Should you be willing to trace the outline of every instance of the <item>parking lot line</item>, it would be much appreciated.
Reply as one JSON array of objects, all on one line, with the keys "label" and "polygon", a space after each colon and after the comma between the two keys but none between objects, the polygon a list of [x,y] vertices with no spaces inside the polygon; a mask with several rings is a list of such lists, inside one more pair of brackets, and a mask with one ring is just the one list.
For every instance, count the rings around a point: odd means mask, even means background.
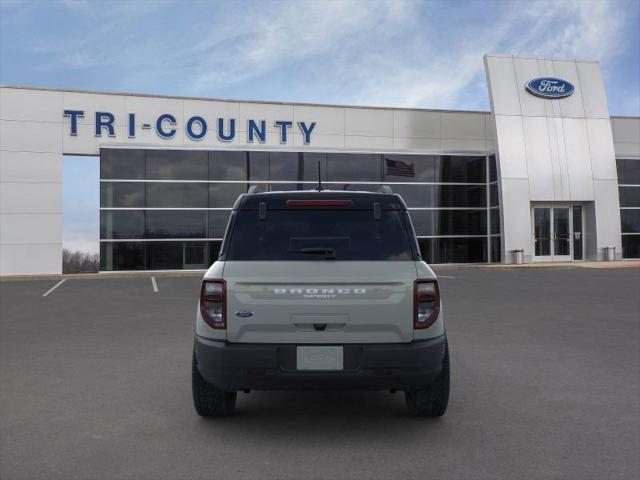
[{"label": "parking lot line", "polygon": [[47,296],[51,293],[57,288],[61,285],[66,282],[66,279],[62,279],[56,284],[44,293],[43,292],[42,297],[46,297]]},{"label": "parking lot line", "polygon": [[439,275],[436,276],[439,278],[455,279],[456,278],[455,276]]},{"label": "parking lot line", "polygon": [[151,279],[152,285],[154,292],[158,292],[158,289],[155,277],[152,276]]}]

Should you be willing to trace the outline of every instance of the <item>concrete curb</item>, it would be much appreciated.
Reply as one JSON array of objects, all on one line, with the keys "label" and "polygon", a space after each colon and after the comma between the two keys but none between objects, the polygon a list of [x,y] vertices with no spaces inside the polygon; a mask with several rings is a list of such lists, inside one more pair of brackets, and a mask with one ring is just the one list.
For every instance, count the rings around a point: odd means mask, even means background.
[{"label": "concrete curb", "polygon": [[[77,280],[90,280],[110,278],[163,277],[201,277],[206,270],[174,271],[155,271],[122,272],[109,272],[78,274],[23,275],[15,276],[0,276],[0,282],[13,281],[48,280],[70,279]],[[519,265],[505,264],[444,264],[430,265],[435,270],[451,270],[471,268],[476,269],[507,269],[530,268],[582,268],[605,269],[630,268],[640,268],[640,261],[617,261],[613,262],[578,262],[532,263]]]},{"label": "concrete curb", "polygon": [[162,277],[202,277],[206,269],[199,271],[155,271],[133,272],[108,272],[96,273],[74,274],[62,274],[32,275],[0,276],[0,282],[15,281],[52,280],[68,279],[79,280],[96,280],[112,278],[147,278],[152,276],[157,278]]}]

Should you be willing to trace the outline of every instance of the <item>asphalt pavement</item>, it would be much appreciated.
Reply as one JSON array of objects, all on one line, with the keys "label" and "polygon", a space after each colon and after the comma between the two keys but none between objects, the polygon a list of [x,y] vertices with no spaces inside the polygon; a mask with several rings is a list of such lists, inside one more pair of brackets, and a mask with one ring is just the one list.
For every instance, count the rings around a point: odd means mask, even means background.
[{"label": "asphalt pavement", "polygon": [[403,394],[383,392],[255,392],[238,395],[237,414],[229,418],[204,420],[196,415],[191,402],[190,377],[193,326],[200,278],[196,276],[101,277],[89,279],[0,281],[0,479],[263,479],[540,479],[640,479],[640,269],[530,268],[448,268],[440,270],[452,365],[451,397],[448,412],[440,419],[413,418],[405,412]]}]

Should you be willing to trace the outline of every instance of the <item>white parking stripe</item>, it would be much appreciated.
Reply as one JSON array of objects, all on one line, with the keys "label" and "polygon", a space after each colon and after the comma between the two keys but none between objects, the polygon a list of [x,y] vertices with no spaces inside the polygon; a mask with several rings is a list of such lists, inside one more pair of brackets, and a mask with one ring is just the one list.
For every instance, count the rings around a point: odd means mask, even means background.
[{"label": "white parking stripe", "polygon": [[158,289],[155,277],[152,276],[151,279],[152,285],[154,292],[158,292]]},{"label": "white parking stripe", "polygon": [[457,277],[453,276],[439,275],[438,275],[436,276],[439,278],[455,279]]},{"label": "white parking stripe", "polygon": [[57,288],[65,282],[66,282],[66,279],[63,279],[61,280],[42,295],[44,297],[48,296],[51,293]]}]

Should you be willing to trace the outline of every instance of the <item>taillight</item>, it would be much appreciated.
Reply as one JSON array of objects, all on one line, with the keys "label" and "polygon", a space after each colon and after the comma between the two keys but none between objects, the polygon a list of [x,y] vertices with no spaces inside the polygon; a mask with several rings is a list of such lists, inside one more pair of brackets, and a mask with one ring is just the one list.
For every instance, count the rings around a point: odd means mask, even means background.
[{"label": "taillight", "polygon": [[224,280],[203,280],[200,298],[200,309],[203,320],[210,326],[215,329],[226,329],[226,284]]},{"label": "taillight", "polygon": [[437,280],[416,280],[414,284],[414,329],[421,329],[428,328],[437,320],[440,307],[440,295]]}]

